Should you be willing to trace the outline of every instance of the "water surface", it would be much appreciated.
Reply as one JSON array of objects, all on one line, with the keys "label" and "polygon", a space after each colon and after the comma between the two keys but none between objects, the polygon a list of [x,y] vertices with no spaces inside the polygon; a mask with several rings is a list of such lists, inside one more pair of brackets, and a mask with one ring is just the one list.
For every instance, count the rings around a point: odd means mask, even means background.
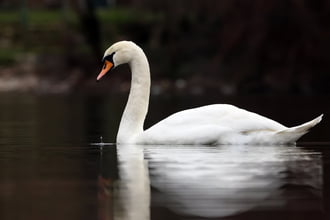
[{"label": "water surface", "polygon": [[[140,146],[99,144],[101,135],[105,143],[113,142],[115,137],[120,115],[125,103],[125,97],[72,95],[68,96],[36,96],[6,95],[0,97],[0,219],[152,219],[156,220],[179,219],[330,219],[330,196],[330,146],[327,142],[328,126],[326,120],[303,139],[299,146]],[[290,103],[290,99],[257,97],[239,99],[227,98],[223,101],[235,104],[263,114],[290,125],[309,120],[319,113],[329,111],[326,101],[313,98],[301,99],[295,98],[295,103]],[[154,97],[151,101],[151,111],[146,122],[147,126],[175,111],[208,103],[221,102],[207,97],[189,99],[177,97]],[[306,105],[313,108],[301,108]]]}]

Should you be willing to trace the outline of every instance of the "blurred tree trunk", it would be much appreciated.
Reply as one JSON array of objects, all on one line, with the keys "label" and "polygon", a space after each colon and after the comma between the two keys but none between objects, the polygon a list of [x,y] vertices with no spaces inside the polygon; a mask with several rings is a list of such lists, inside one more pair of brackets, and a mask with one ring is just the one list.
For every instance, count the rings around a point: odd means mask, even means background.
[{"label": "blurred tree trunk", "polygon": [[[93,58],[91,61],[93,63],[88,63],[88,66],[95,66],[94,64],[98,62],[102,59],[101,38],[100,24],[98,18],[96,14],[96,9],[93,0],[73,0],[74,5],[73,5],[75,10],[79,17],[81,32],[85,39],[86,45],[87,43],[92,52]],[[84,69],[84,75],[86,78],[91,74],[89,73],[95,74],[94,71],[89,71],[88,69]]]},{"label": "blurred tree trunk", "polygon": [[95,7],[92,0],[85,0],[84,3],[83,7],[80,8],[79,13],[80,20],[82,31],[85,37],[87,42],[91,48],[96,58],[101,58],[102,55],[100,43],[101,42],[100,29],[100,25],[97,16],[96,17]]}]

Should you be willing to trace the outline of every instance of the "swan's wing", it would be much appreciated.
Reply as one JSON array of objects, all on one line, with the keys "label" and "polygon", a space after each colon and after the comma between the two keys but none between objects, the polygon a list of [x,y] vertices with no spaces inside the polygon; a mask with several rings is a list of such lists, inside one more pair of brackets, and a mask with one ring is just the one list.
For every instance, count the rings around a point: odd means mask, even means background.
[{"label": "swan's wing", "polygon": [[152,142],[158,142],[162,140],[175,144],[175,140],[181,140],[186,139],[188,144],[195,141],[193,140],[199,141],[195,144],[203,144],[217,142],[219,137],[229,137],[233,138],[231,134],[240,134],[245,135],[257,132],[268,131],[278,131],[288,128],[277,122],[262,116],[236,107],[231,105],[221,104],[215,104],[187,110],[181,111],[170,116],[161,121],[145,131],[143,135],[145,139],[144,142],[148,140]]},{"label": "swan's wing", "polygon": [[197,127],[200,126],[206,126],[215,125],[228,128],[228,130],[233,130],[241,132],[247,132],[257,130],[281,130],[287,128],[281,124],[275,121],[265,117],[252,112],[250,112],[232,105],[222,104],[216,104],[212,105],[209,105],[197,108],[190,109],[178,112],[168,117],[154,125],[150,129],[161,129],[169,128],[167,129],[187,128],[193,126]]}]

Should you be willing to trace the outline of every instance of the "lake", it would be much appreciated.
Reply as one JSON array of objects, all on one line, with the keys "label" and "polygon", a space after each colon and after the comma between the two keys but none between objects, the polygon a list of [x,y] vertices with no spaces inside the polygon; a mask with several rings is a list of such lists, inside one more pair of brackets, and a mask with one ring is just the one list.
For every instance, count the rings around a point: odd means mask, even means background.
[{"label": "lake", "polygon": [[0,96],[0,219],[71,219],[119,220],[134,219],[138,220],[215,219],[330,219],[330,141],[329,135],[330,122],[327,118],[330,112],[329,97],[246,96],[242,97],[182,96],[152,96],[150,104],[150,111],[146,123],[147,127],[176,111],[201,105],[216,103],[230,103],[264,115],[289,126],[296,125],[314,118],[320,114],[325,113],[324,120],[300,141],[297,146],[139,146],[126,145],[116,146],[114,142],[121,114],[126,101],[126,96],[113,94],[103,95],[79,94],[66,95],[39,95],[5,94]]}]

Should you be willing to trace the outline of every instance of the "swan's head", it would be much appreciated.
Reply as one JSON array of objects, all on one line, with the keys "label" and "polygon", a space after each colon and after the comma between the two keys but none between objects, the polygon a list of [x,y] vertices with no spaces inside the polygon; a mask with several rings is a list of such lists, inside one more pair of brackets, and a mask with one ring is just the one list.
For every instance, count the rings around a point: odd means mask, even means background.
[{"label": "swan's head", "polygon": [[141,50],[136,44],[130,41],[121,41],[116,43],[111,46],[105,51],[104,56],[102,60],[103,64],[103,67],[101,71],[97,77],[97,81],[99,80],[113,68],[125,63],[129,63],[136,53],[137,51]]}]

